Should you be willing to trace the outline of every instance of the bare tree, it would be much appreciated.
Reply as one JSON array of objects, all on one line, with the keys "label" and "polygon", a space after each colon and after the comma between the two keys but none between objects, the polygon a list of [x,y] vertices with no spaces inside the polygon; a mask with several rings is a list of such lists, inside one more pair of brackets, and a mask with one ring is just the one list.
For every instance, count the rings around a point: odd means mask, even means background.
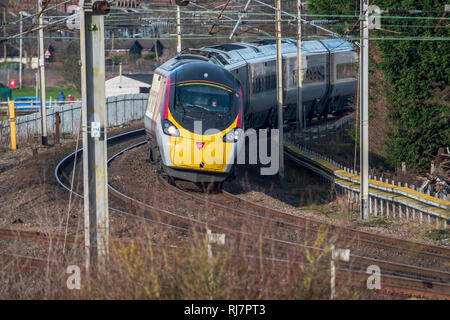
[{"label": "bare tree", "polygon": [[70,41],[68,45],[64,49],[62,53],[57,60],[61,63],[60,71],[63,77],[66,81],[70,83],[80,92],[81,90],[81,75],[80,52],[80,47],[78,41]]}]

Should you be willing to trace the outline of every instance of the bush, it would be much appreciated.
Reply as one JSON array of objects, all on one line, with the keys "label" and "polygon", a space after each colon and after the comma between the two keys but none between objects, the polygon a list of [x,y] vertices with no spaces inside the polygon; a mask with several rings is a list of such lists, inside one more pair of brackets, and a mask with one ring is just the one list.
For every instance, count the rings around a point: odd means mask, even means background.
[{"label": "bush", "polygon": [[155,59],[155,54],[145,54],[141,57],[146,60],[151,60]]},{"label": "bush", "polygon": [[113,55],[112,58],[115,63],[119,63],[123,61],[125,56],[123,55]]}]

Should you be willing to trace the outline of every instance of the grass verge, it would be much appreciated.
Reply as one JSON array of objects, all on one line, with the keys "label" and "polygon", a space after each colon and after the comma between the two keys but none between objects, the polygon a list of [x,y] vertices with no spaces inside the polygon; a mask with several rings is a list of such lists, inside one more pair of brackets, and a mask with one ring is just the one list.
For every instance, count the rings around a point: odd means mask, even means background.
[{"label": "grass verge", "polygon": [[[51,97],[53,101],[55,101],[57,96],[60,91],[64,91],[63,92],[67,100],[68,93],[73,95],[74,99],[79,99],[80,95],[77,90],[73,87],[60,88],[58,87],[49,87],[47,88],[46,89],[46,100],[50,100]],[[37,94],[34,87],[24,87],[22,88],[12,89],[12,96],[13,98],[20,97],[33,97]]]}]

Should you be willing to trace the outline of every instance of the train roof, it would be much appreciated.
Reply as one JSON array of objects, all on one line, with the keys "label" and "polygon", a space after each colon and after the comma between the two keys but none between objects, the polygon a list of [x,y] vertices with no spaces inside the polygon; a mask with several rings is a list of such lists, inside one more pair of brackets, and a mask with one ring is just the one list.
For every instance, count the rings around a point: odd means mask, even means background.
[{"label": "train roof", "polygon": [[[221,44],[212,46],[204,47],[200,49],[186,49],[174,58],[168,61],[161,67],[166,70],[171,71],[177,68],[190,60],[202,60],[225,66],[239,64],[258,59],[266,59],[270,57],[276,56],[276,39],[265,39],[263,40],[258,40],[247,43],[240,42],[236,43]],[[302,55],[312,55],[331,52],[336,52],[351,51],[355,50],[355,46],[350,42],[339,39],[327,39],[323,40],[318,40],[302,41]],[[293,39],[282,39],[282,55],[296,54],[297,50],[297,41]]]}]

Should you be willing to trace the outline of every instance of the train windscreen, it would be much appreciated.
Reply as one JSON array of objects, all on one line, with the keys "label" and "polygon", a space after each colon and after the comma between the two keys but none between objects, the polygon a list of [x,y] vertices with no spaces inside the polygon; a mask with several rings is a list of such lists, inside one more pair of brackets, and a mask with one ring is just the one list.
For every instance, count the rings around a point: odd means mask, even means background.
[{"label": "train windscreen", "polygon": [[232,90],[221,86],[217,84],[203,83],[183,83],[176,86],[176,99],[175,108],[179,107],[184,109],[186,108],[193,111],[206,111],[210,113],[217,113],[221,114],[230,112],[234,100]]}]

